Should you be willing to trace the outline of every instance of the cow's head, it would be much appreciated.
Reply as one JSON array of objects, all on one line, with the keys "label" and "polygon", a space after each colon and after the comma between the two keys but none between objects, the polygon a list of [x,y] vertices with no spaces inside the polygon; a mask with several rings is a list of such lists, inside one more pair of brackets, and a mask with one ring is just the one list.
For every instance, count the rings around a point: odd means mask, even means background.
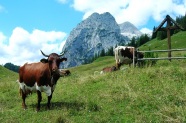
[{"label": "cow's head", "polygon": [[59,68],[60,62],[67,61],[67,58],[62,58],[60,57],[64,55],[64,51],[63,53],[59,55],[55,53],[52,53],[49,55],[44,54],[41,50],[41,54],[42,52],[43,56],[48,57],[48,59],[44,59],[44,58],[40,60],[42,63],[48,63],[49,64],[49,68],[52,73],[57,73]]}]

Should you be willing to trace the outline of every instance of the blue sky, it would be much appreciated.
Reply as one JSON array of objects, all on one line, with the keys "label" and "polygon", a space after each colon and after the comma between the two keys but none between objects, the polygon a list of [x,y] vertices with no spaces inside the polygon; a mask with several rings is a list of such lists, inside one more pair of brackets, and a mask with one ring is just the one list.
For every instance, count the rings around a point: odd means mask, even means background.
[{"label": "blue sky", "polygon": [[72,29],[76,27],[78,23],[90,16],[92,13],[96,12],[100,13],[109,12],[114,16],[118,24],[128,21],[132,23],[140,30],[145,33],[152,31],[153,27],[158,25],[165,17],[168,13],[175,20],[176,16],[185,15],[186,11],[186,0],[120,0],[15,0],[17,1],[9,0],[1,0],[0,3],[0,65],[9,62],[13,63],[17,65],[22,65],[26,62],[35,62],[39,61],[42,57],[40,50],[41,49],[47,54],[53,52],[60,53],[63,46],[68,36]]},{"label": "blue sky", "polygon": [[71,7],[71,3],[65,4],[58,2],[60,1],[54,0],[16,0],[16,2],[12,2],[12,0],[0,0],[0,5],[4,8],[0,9],[0,18],[1,16],[0,22],[1,26],[0,30],[6,35],[11,35],[12,31],[15,27],[22,27],[28,31],[32,31],[34,29],[38,29],[48,31],[54,30],[57,31],[63,31],[69,33],[82,19],[83,13],[81,12],[76,11]]}]

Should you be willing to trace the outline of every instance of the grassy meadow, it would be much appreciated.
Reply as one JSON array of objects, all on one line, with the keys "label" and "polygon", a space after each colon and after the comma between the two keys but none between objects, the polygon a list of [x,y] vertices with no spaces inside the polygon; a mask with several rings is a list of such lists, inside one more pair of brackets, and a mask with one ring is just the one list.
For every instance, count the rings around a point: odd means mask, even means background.
[{"label": "grassy meadow", "polygon": [[[101,57],[90,64],[82,65],[77,67],[69,68],[71,72],[71,76],[65,77],[59,79],[51,101],[51,110],[47,110],[46,107],[47,99],[46,94],[42,93],[43,99],[41,103],[41,109],[38,113],[35,111],[37,102],[37,96],[35,93],[26,98],[27,110],[22,110],[22,100],[18,90],[19,87],[16,81],[18,78],[18,74],[10,71],[1,66],[0,67],[0,122],[5,123],[56,123],[124,123],[161,122],[186,122],[186,60],[172,60],[171,62],[167,60],[159,60],[154,66],[139,68],[128,67],[128,65],[122,66],[123,70],[100,75],[99,73],[103,67],[114,65],[115,61],[113,56],[109,56],[105,57]],[[142,46],[140,50],[148,49],[150,45],[152,49],[167,49],[166,40],[159,41],[154,40]],[[186,48],[186,32],[182,32],[172,36],[172,42],[177,42],[178,45],[175,48]],[[186,51],[181,51],[174,54],[176,56],[186,56]],[[164,42],[166,46],[162,48],[163,42]],[[162,52],[162,56],[168,54]],[[175,46],[172,43],[172,49]],[[160,41],[160,44],[155,44]]]}]

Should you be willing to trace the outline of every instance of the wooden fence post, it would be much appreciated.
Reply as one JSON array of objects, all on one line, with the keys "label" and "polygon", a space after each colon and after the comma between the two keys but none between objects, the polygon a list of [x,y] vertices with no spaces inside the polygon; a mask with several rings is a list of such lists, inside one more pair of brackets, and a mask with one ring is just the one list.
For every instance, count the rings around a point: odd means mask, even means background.
[{"label": "wooden fence post", "polygon": [[137,48],[133,47],[133,69],[135,66],[135,49]]},{"label": "wooden fence post", "polygon": [[138,61],[139,55],[139,49],[138,47],[136,52],[137,54],[137,60],[136,58],[137,62],[137,66],[140,67],[139,60]]},{"label": "wooden fence post", "polygon": [[[167,34],[168,46],[168,50],[171,50],[171,42],[170,29],[170,23],[171,23],[169,19],[167,19]],[[170,58],[169,61],[171,61],[171,51],[168,51],[168,57]]]}]

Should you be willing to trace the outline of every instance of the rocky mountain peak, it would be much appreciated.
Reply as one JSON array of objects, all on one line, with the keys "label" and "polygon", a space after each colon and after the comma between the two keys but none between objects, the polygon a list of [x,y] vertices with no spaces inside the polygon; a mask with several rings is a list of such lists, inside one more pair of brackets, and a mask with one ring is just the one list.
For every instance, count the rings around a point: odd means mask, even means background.
[{"label": "rocky mountain peak", "polygon": [[91,15],[86,19],[77,25],[77,27],[72,30],[69,36],[66,41],[66,43],[63,48],[63,50],[67,50],[67,52],[64,56],[68,58],[68,63],[63,66],[67,67],[71,67],[80,65],[86,63],[91,59],[93,58],[95,54],[100,54],[102,50],[103,50],[107,51],[109,48],[114,47],[119,44],[124,43],[129,40],[128,38],[121,35],[120,32],[120,28],[115,19],[110,13],[107,12],[102,14],[94,13]]},{"label": "rocky mountain peak", "polygon": [[120,29],[117,23],[116,22],[114,17],[108,12],[102,14],[94,13],[91,15],[86,19],[80,23],[78,25],[75,29],[80,28],[91,28],[89,27],[94,28],[105,29],[117,31],[119,34],[120,30]]},{"label": "rocky mountain peak", "polygon": [[125,22],[121,24],[119,24],[121,32],[122,35],[126,36],[131,39],[133,37],[138,37],[142,35],[142,32],[141,32],[131,23],[127,21],[128,22]]}]

